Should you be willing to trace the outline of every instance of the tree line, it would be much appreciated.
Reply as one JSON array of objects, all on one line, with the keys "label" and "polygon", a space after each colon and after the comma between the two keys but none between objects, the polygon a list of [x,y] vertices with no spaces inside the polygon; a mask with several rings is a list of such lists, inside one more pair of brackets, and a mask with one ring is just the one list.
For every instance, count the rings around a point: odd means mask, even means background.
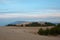
[{"label": "tree line", "polygon": [[[29,24],[24,25],[27,27],[34,27],[38,26],[38,27],[43,26],[55,26],[57,25],[49,22],[45,22],[45,25],[44,24],[40,25],[42,24],[37,22],[33,22]],[[19,26],[15,24],[7,24],[9,25],[5,25],[8,26]],[[20,26],[24,26],[22,25],[24,24],[20,25]]]}]

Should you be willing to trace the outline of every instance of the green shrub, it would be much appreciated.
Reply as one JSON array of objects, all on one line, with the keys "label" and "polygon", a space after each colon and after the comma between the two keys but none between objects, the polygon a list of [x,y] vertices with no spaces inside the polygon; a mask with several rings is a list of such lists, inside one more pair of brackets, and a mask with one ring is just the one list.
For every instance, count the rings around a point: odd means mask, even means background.
[{"label": "green shrub", "polygon": [[48,34],[53,35],[58,35],[57,28],[51,28],[50,31],[50,33]]},{"label": "green shrub", "polygon": [[55,29],[56,29],[58,34],[60,34],[60,27],[55,27]]},{"label": "green shrub", "polygon": [[41,28],[38,32],[38,34],[43,35],[52,35],[57,36],[55,35],[60,35],[60,27],[53,27],[55,28],[48,29],[48,28],[45,30],[44,30]]},{"label": "green shrub", "polygon": [[49,35],[49,31],[51,31],[47,28],[48,29],[44,30],[44,35]]},{"label": "green shrub", "polygon": [[56,27],[60,27],[60,23],[58,24],[57,25]]},{"label": "green shrub", "polygon": [[41,27],[38,32],[39,35],[44,35],[44,31]]}]

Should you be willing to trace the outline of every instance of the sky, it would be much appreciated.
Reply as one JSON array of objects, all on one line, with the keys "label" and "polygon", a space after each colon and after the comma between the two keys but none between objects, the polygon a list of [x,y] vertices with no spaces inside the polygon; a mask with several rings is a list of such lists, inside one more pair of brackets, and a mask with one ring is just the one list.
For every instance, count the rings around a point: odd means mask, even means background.
[{"label": "sky", "polygon": [[60,0],[0,0],[0,26],[4,25],[17,21],[41,21],[54,22],[60,22]]}]

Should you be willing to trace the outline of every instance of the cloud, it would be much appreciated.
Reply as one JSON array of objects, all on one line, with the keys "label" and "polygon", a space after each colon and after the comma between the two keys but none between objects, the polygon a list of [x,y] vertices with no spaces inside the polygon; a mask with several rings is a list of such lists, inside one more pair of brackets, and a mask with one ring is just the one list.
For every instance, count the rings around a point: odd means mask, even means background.
[{"label": "cloud", "polygon": [[8,13],[10,14],[6,13],[4,14],[0,14],[0,18],[43,18],[54,17],[60,17],[60,13],[55,13],[51,14],[53,13],[49,14],[33,14],[27,13],[29,14],[25,13],[26,14],[22,13],[24,14],[20,13]]},{"label": "cloud", "polygon": [[60,10],[48,9],[43,9],[45,10],[41,9],[43,10],[37,10],[26,12],[0,12],[0,18],[45,18],[56,17],[60,17]]}]

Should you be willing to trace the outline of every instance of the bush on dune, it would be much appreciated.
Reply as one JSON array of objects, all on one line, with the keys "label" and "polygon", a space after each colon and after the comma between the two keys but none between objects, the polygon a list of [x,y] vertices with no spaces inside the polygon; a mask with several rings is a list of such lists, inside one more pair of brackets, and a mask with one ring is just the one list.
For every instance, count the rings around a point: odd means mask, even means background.
[{"label": "bush on dune", "polygon": [[41,29],[39,29],[38,34],[41,35],[49,35],[49,29],[48,28],[45,30],[44,31],[41,27]]},{"label": "bush on dune", "polygon": [[44,31],[41,27],[38,32],[38,34],[43,35],[44,33]]},{"label": "bush on dune", "polygon": [[44,30],[41,28],[38,32],[39,35],[56,35],[54,36],[59,35],[60,35],[60,24],[57,25],[57,26],[50,29],[46,28],[48,29]]}]

